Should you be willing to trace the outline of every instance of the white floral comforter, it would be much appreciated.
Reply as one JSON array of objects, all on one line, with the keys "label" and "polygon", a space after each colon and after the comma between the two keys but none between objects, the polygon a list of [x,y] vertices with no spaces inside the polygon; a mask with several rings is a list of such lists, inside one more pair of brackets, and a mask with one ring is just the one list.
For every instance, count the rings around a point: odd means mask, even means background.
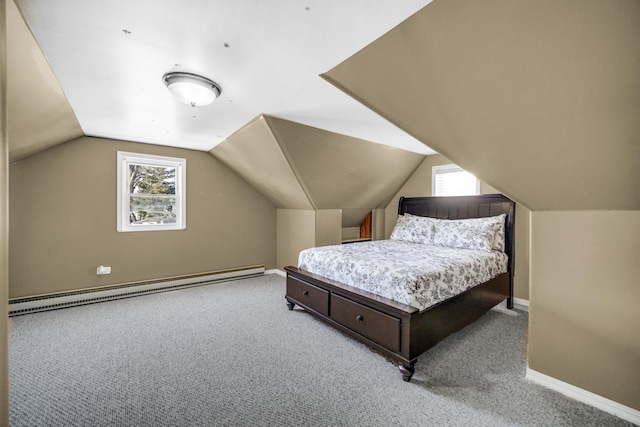
[{"label": "white floral comforter", "polygon": [[299,256],[299,268],[322,276],[423,310],[507,271],[507,254],[497,251],[490,252],[479,250],[450,248],[392,240],[382,240],[313,248],[302,251]]}]

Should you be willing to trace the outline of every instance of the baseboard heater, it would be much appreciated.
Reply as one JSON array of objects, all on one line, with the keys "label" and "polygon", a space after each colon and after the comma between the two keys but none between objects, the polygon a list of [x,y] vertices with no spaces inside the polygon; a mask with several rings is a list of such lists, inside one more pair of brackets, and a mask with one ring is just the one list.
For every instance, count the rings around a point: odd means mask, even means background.
[{"label": "baseboard heater", "polygon": [[9,299],[9,316],[13,316],[98,302],[172,290],[189,287],[205,285],[212,283],[260,275],[264,274],[266,268],[262,265],[245,267],[158,279],[79,290],[75,291],[49,294],[23,298]]}]

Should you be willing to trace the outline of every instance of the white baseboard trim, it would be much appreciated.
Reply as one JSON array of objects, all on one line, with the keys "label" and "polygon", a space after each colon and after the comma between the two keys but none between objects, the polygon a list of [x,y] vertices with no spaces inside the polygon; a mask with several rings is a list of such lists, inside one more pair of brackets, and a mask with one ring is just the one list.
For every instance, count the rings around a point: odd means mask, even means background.
[{"label": "white baseboard trim", "polygon": [[527,367],[525,378],[526,379],[579,401],[609,413],[637,425],[640,425],[640,411],[634,409],[580,388],[533,370]]},{"label": "white baseboard trim", "polygon": [[286,277],[286,273],[282,270],[278,269],[268,269],[270,270],[266,270],[264,274],[275,274],[279,275],[283,277]]},{"label": "white baseboard trim", "polygon": [[529,306],[529,300],[522,299],[520,298],[515,298],[514,296],[513,300],[514,304],[519,306],[524,307],[528,310]]}]

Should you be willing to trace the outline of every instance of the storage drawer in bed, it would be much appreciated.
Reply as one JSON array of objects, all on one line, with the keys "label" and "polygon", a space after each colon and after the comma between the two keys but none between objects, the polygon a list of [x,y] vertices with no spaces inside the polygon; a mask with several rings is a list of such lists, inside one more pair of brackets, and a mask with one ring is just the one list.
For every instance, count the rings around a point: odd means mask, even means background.
[{"label": "storage drawer in bed", "polygon": [[297,302],[301,305],[313,310],[323,315],[328,316],[329,312],[329,292],[325,290],[300,280],[291,276],[287,276],[287,286],[286,295]]},{"label": "storage drawer in bed", "polygon": [[330,317],[339,323],[381,345],[390,350],[397,352],[400,350],[400,320],[381,312],[335,294],[331,294],[331,312]]}]

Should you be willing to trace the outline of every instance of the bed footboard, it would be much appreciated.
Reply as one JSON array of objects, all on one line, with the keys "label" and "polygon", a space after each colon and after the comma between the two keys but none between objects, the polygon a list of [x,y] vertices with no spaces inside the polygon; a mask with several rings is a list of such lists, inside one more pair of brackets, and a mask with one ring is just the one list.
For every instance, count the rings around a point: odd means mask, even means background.
[{"label": "bed footboard", "polygon": [[287,285],[285,298],[290,311],[297,305],[328,324],[354,338],[392,360],[397,364],[404,381],[410,381],[414,373],[417,357],[449,335],[472,323],[495,305],[509,297],[509,277],[506,273],[422,312],[413,307],[390,300],[325,278],[294,267],[285,267],[287,274]]}]

